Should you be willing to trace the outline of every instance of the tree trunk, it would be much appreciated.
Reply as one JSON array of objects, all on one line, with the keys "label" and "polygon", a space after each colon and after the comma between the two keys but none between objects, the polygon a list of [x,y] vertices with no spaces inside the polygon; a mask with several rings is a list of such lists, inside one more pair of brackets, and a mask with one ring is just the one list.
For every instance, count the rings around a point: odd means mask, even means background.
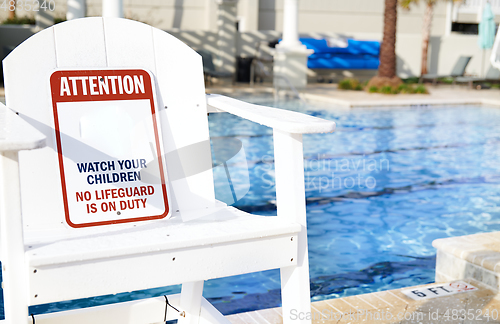
[{"label": "tree trunk", "polygon": [[421,71],[421,75],[427,74],[428,72],[427,68],[428,64],[428,51],[430,36],[432,22],[433,12],[435,1],[427,1],[423,20],[422,35],[422,48]]},{"label": "tree trunk", "polygon": [[[12,1],[8,1],[9,5],[9,10],[8,19],[11,20],[15,19],[15,15],[16,1],[14,0],[10,0]],[[13,10],[10,9],[13,8]]]},{"label": "tree trunk", "polygon": [[393,78],[396,74],[396,56],[395,52],[396,36],[397,12],[397,0],[385,0],[384,24],[383,37],[380,53],[380,63],[378,71],[378,76],[381,77]]}]

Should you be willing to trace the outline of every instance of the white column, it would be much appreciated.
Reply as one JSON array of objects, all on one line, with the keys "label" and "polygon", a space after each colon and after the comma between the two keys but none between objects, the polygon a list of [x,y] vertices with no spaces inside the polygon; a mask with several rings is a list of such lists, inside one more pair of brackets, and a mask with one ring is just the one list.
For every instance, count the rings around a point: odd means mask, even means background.
[{"label": "white column", "polygon": [[283,39],[276,47],[274,59],[274,83],[275,87],[285,89],[289,88],[290,84],[299,89],[305,87],[307,83],[307,56],[313,52],[300,43],[298,33],[298,0],[285,0],[284,5]]},{"label": "white column", "polygon": [[68,0],[67,3],[67,8],[66,19],[69,20],[81,18],[85,18],[85,0]]},{"label": "white column", "polygon": [[486,0],[481,0],[480,3],[480,5],[478,9],[477,16],[477,21],[478,23],[481,22],[482,18],[482,16],[486,2]]},{"label": "white column", "polygon": [[238,3],[237,10],[239,22],[239,32],[258,31],[259,0],[240,0]]},{"label": "white column", "polygon": [[459,5],[453,5],[452,17],[452,21],[454,22],[458,20],[458,11]]},{"label": "white column", "polygon": [[302,45],[299,41],[298,30],[298,0],[285,0],[284,5],[283,40],[279,43],[283,46],[290,47],[294,47]]},{"label": "white column", "polygon": [[103,0],[102,7],[102,17],[109,17],[122,18],[124,17],[123,8],[123,0]]},{"label": "white column", "polygon": [[445,36],[449,36],[451,33],[452,26],[453,8],[453,1],[451,0],[447,0],[446,14],[445,25]]}]

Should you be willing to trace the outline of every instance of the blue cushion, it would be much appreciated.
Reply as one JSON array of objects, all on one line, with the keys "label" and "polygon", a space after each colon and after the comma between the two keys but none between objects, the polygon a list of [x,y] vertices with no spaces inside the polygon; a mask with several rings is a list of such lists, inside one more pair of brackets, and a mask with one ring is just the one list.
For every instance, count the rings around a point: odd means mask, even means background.
[{"label": "blue cushion", "polygon": [[340,47],[329,47],[326,39],[300,38],[301,43],[305,45],[309,49],[313,49],[317,53],[330,53],[335,54],[339,53],[348,54],[368,54],[378,56],[380,52],[380,42],[376,41],[363,41],[351,39],[347,39],[348,46],[344,48]]},{"label": "blue cushion", "polygon": [[326,39],[300,38],[299,40],[309,49],[314,50],[314,53],[309,56],[308,61],[308,68],[321,69],[378,69],[379,64],[380,42],[376,41],[364,41],[349,39],[347,41],[348,46],[344,48],[340,47],[329,47]]},{"label": "blue cushion", "polygon": [[353,55],[318,55],[313,58],[310,57],[307,64],[308,68],[315,69],[378,69],[379,63],[379,59],[376,57],[359,55],[361,56]]}]

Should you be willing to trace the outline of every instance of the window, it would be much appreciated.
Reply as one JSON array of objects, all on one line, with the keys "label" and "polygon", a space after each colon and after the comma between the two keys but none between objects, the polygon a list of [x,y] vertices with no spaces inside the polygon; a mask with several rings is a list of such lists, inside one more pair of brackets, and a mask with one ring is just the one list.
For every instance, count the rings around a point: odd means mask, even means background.
[{"label": "window", "polygon": [[477,35],[478,33],[478,24],[476,23],[463,23],[453,22],[451,31],[453,32],[457,32],[463,34],[470,34]]}]

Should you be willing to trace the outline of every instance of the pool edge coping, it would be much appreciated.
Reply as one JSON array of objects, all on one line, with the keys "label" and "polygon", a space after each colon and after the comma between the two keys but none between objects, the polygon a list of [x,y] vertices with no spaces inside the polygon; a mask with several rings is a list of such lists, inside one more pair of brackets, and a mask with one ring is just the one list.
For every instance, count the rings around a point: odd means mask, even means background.
[{"label": "pool edge coping", "polygon": [[334,104],[342,106],[344,108],[363,108],[386,107],[401,107],[424,106],[451,106],[470,105],[493,106],[500,107],[500,100],[484,98],[474,98],[452,99],[418,99],[414,100],[410,99],[377,100],[371,101],[355,101],[337,98],[333,98],[328,96],[304,92],[301,94],[304,99],[308,100]]}]

